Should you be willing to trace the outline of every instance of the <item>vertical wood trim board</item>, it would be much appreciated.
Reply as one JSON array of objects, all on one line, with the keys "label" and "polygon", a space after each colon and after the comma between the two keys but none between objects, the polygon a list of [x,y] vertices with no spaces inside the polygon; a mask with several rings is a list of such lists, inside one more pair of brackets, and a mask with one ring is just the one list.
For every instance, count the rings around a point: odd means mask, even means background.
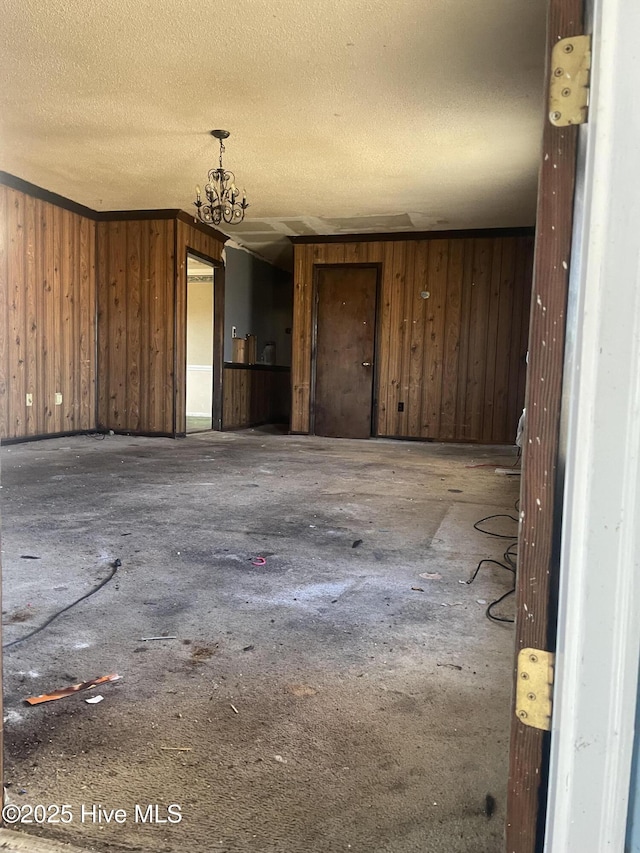
[{"label": "vertical wood trim board", "polygon": [[292,432],[310,432],[312,332],[312,302],[314,265],[366,262],[381,264],[380,320],[377,347],[377,411],[375,434],[381,436],[512,444],[524,400],[525,359],[532,271],[533,243],[531,236],[454,237],[447,238],[353,243],[294,244],[294,305],[292,369]]},{"label": "vertical wood trim board", "polygon": [[[562,383],[565,341],[566,314],[571,246],[578,127],[555,128],[545,116],[538,190],[537,225],[532,295],[530,304],[529,361],[526,383],[527,418],[522,463],[521,512],[516,599],[516,656],[520,649],[530,647],[555,651],[557,588],[559,574],[558,527],[561,512],[562,490],[558,462]],[[513,711],[511,720],[510,763],[507,806],[506,847],[508,853],[532,853],[542,849],[547,791],[548,733],[522,724]],[[582,33],[583,0],[550,0],[547,29],[547,85],[550,78],[550,56],[553,45],[560,39]],[[510,394],[515,393],[516,376],[510,378]],[[521,374],[517,379],[518,391],[524,378]]]},{"label": "vertical wood trim board", "polygon": [[[95,353],[95,221],[4,185],[0,185],[0,392],[0,438],[18,438],[95,429],[96,360]],[[26,406],[27,394],[32,395],[33,406]],[[62,403],[56,404],[56,393],[62,394]]]}]

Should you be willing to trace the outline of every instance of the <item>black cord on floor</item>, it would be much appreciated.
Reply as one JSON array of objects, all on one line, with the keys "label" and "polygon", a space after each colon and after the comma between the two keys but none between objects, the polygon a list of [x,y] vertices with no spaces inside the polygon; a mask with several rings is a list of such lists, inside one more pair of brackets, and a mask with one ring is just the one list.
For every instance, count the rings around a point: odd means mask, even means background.
[{"label": "black cord on floor", "polygon": [[496,533],[488,530],[483,529],[477,525],[479,525],[486,521],[497,518],[507,518],[515,522],[520,520],[516,517],[506,514],[496,514],[485,517],[474,523],[473,527],[480,532],[496,538],[511,539],[517,539],[517,535],[508,535]]},{"label": "black cord on floor", "polygon": [[96,593],[112,580],[118,569],[122,564],[119,558],[112,563],[112,569],[109,575],[91,590],[51,616],[41,625],[24,636],[3,645],[3,649],[7,649],[25,641],[45,629],[57,618],[78,604]]},{"label": "black cord on floor", "polygon": [[489,604],[486,611],[487,616],[492,622],[513,623],[516,621],[512,618],[496,616],[491,612],[493,608],[515,592],[515,585],[500,597]]},{"label": "black cord on floor", "polygon": [[[507,518],[518,523],[519,519],[507,514],[498,514],[485,517],[474,523],[473,527],[480,532],[493,537],[512,540],[505,550],[503,556],[504,562],[487,558],[480,560],[473,574],[467,583],[471,584],[476,578],[483,564],[494,564],[514,574],[514,582],[512,588],[497,599],[489,603],[485,611],[488,619],[494,622],[509,623],[514,623],[515,619],[495,615],[492,609],[515,592],[515,579],[517,564],[517,557],[518,535],[505,535],[486,530],[479,526],[484,522],[496,518]],[[519,503],[517,500],[515,508],[517,512]]]}]

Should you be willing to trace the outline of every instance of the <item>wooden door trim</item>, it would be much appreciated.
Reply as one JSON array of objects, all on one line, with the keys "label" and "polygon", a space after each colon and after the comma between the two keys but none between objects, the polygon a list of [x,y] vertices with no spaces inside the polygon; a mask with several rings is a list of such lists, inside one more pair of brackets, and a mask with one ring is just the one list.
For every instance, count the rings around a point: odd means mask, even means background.
[{"label": "wooden door trim", "polygon": [[[187,270],[188,256],[192,255],[213,267],[213,298],[214,302],[213,319],[213,387],[212,414],[212,429],[220,431],[222,427],[222,394],[224,347],[224,316],[225,270],[224,263],[186,245],[185,250],[185,288],[184,301],[185,309],[183,321],[185,325],[183,360],[186,372],[187,324],[187,291],[188,281]],[[177,227],[176,230],[176,247],[174,252],[176,271],[174,278],[176,282],[174,298],[174,311],[177,341],[177,323],[181,321],[178,315],[178,278],[177,271],[179,267],[177,251]],[[180,380],[184,391],[180,396],[180,404],[186,413],[186,373]],[[174,347],[174,367],[175,381],[178,382],[177,372],[178,358],[177,349]],[[174,406],[174,435],[177,435],[176,429],[177,411]]]},{"label": "wooden door trim", "polygon": [[214,314],[213,323],[214,329],[213,356],[214,360],[213,371],[213,429],[221,431],[223,427],[222,420],[223,394],[224,354],[225,286],[226,271],[223,264],[216,264],[214,270]]},{"label": "wooden door trim", "polygon": [[329,269],[376,269],[376,274],[375,314],[374,335],[374,372],[372,384],[371,419],[370,437],[374,437],[377,433],[378,368],[379,314],[380,295],[382,272],[382,264],[378,262],[361,262],[347,263],[313,263],[313,269],[311,338],[311,366],[309,404],[309,435],[315,435],[315,412],[316,390],[317,360],[318,302],[318,275],[320,270]]},{"label": "wooden door trim", "polygon": [[[516,595],[516,655],[521,648],[529,647],[555,651],[559,564],[559,545],[564,475],[560,453],[560,424],[568,291],[577,149],[578,127],[557,128],[552,126],[545,113],[538,192],[536,237],[529,334],[529,358],[525,401],[526,421],[523,450],[520,510],[521,514]],[[547,732],[524,725],[516,716],[512,705],[506,832],[507,853],[537,853],[543,848],[547,800],[549,736]],[[583,0],[549,0],[547,26],[546,89],[550,78],[550,53],[558,39],[582,33]]]}]

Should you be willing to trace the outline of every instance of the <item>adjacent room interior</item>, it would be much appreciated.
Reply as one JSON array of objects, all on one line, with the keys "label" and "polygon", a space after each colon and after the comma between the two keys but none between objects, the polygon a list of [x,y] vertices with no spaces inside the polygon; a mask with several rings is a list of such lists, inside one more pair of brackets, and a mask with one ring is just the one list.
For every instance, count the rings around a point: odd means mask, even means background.
[{"label": "adjacent room interior", "polygon": [[[520,484],[517,432],[525,401],[541,127],[546,4],[496,0],[461,13],[459,4],[323,4],[318,18],[288,0],[243,12],[226,0],[213,9],[160,5],[127,9],[126,48],[118,49],[121,9],[109,1],[87,17],[74,1],[60,15],[10,2],[0,182],[0,420],[2,483],[5,803],[68,803],[73,820],[14,827],[18,831],[104,853],[206,850],[475,853],[501,850],[506,813],[514,644],[513,623]],[[194,187],[222,154],[246,196],[231,183],[229,211],[248,198],[248,210],[217,222],[203,219]],[[203,104],[202,79],[183,63],[193,33],[208,33],[219,14],[241,29],[218,47],[227,61],[207,69],[214,79]],[[38,43],[51,74],[28,79],[28,46]],[[127,811],[127,821],[108,820],[87,804]],[[230,126],[233,133],[211,142],[210,129]],[[24,105],[35,107],[23,128]]]}]

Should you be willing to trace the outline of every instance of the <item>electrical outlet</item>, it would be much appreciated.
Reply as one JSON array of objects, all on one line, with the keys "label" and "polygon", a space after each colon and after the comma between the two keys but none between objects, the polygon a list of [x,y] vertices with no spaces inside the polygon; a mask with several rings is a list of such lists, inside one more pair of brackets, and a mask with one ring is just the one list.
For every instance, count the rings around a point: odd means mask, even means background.
[{"label": "electrical outlet", "polygon": [[57,405],[61,405],[63,401],[63,397],[61,392],[56,392],[55,397],[55,404]]},{"label": "electrical outlet", "polygon": [[404,410],[404,402],[399,402],[398,405],[398,412],[403,412]]},{"label": "electrical outlet", "polygon": [[33,394],[27,392],[26,397],[26,406],[28,407],[32,407],[33,405]]}]

